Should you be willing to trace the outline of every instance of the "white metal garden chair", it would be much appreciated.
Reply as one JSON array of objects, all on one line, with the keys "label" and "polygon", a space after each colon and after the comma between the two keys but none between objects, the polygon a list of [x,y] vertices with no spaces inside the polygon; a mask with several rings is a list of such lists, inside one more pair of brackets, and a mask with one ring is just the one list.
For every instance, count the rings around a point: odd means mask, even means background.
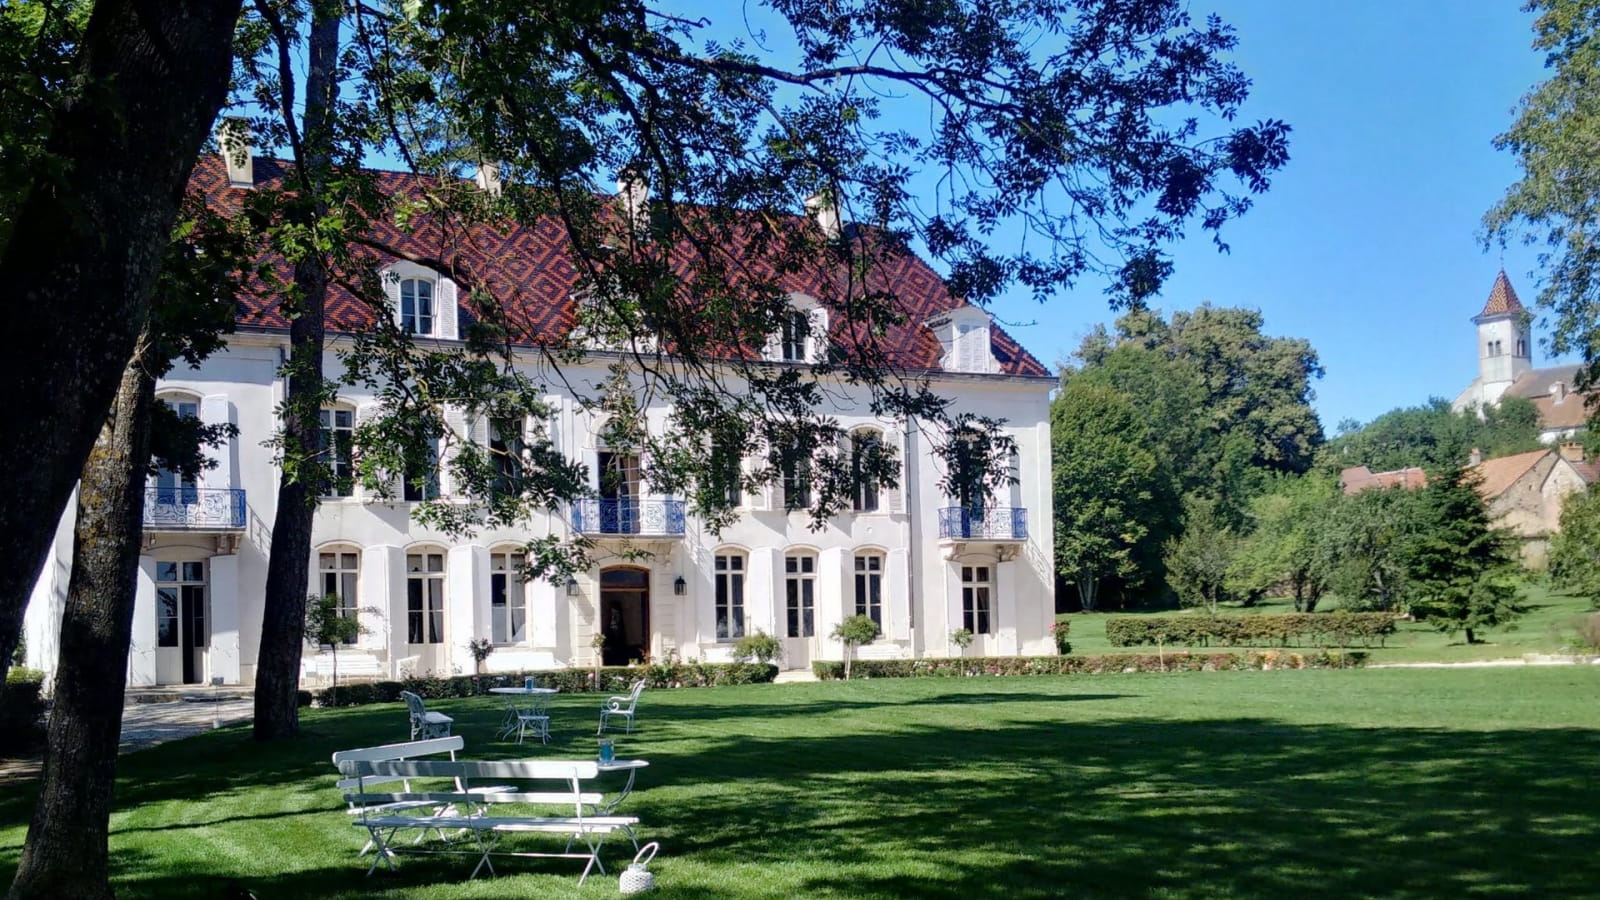
[{"label": "white metal garden chair", "polygon": [[611,717],[626,718],[626,732],[631,733],[637,703],[645,685],[645,680],[640,679],[633,684],[628,695],[611,696],[601,710],[599,727],[596,734],[603,734]]},{"label": "white metal garden chair", "polygon": [[441,713],[427,711],[422,699],[413,692],[402,691],[401,696],[408,708],[411,740],[430,739],[450,736],[453,719]]}]

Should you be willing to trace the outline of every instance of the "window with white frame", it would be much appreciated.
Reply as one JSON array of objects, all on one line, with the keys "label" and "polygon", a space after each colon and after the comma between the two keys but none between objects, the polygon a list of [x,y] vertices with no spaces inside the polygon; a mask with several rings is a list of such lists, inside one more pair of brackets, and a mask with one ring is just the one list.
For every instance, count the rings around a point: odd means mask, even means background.
[{"label": "window with white frame", "polygon": [[728,443],[713,441],[710,447],[707,495],[718,497],[732,509],[743,505],[741,458]]},{"label": "window with white frame", "polygon": [[[323,596],[333,595],[338,598],[337,611],[340,616],[354,620],[358,618],[357,595],[357,585],[359,573],[359,553],[349,549],[336,548],[318,553],[318,573]],[[356,643],[356,635],[350,635],[342,641],[347,645]]]},{"label": "window with white frame", "polygon": [[491,611],[491,640],[495,645],[521,644],[527,639],[527,616],[525,584],[520,575],[526,561],[523,553],[502,552],[491,554],[491,589],[490,593]]},{"label": "window with white frame", "polygon": [[812,363],[822,361],[828,330],[828,315],[825,309],[808,297],[797,295],[791,298],[791,305],[780,315],[777,331],[769,337],[765,355],[770,361],[797,363]]},{"label": "window with white frame", "polygon": [[871,553],[854,555],[854,614],[867,616],[883,628],[882,601],[883,592],[882,586],[884,559],[881,554]]},{"label": "window with white frame", "polygon": [[437,552],[420,552],[406,555],[407,585],[407,622],[408,644],[444,644],[444,554]]},{"label": "window with white frame", "polygon": [[354,484],[353,469],[353,438],[355,427],[355,412],[351,408],[325,408],[320,411],[319,458],[326,467],[328,479],[321,494],[325,497],[352,497]]},{"label": "window with white frame", "polygon": [[798,438],[782,444],[778,449],[778,464],[785,508],[789,510],[805,509],[811,502],[812,462]]},{"label": "window with white frame", "polygon": [[745,636],[744,586],[745,582],[745,556],[740,553],[718,553],[714,559],[714,571],[716,634],[719,641],[737,640]]},{"label": "window with white frame", "polygon": [[[172,469],[164,467],[158,471],[156,478],[156,504],[194,504],[198,502],[198,491],[194,478]],[[162,400],[181,418],[199,419],[199,404],[196,400],[180,397],[169,397]]]},{"label": "window with white frame", "polygon": [[815,634],[816,555],[807,553],[793,553],[785,556],[786,633],[789,638],[810,638]]},{"label": "window with white frame", "polygon": [[[205,630],[207,581],[204,562],[157,561],[156,566],[157,625],[158,647],[203,646],[207,643]],[[183,639],[184,618],[188,617],[188,640]]]},{"label": "window with white frame", "polygon": [[422,461],[419,468],[407,471],[403,483],[403,500],[410,502],[418,502],[436,500],[440,497],[440,487],[439,466],[436,446],[430,448],[431,457]]},{"label": "window with white frame", "polygon": [[869,471],[867,461],[881,452],[882,436],[877,430],[863,429],[851,434],[851,469],[854,486],[853,509],[858,512],[877,512],[880,507],[880,493],[878,481]]},{"label": "window with white frame", "polygon": [[399,285],[399,304],[400,326],[403,332],[409,335],[432,336],[436,335],[436,317],[435,292],[436,284],[433,280],[417,277],[401,278]]},{"label": "window with white frame", "polygon": [[496,419],[489,422],[489,451],[496,473],[492,486],[494,493],[501,496],[508,495],[521,483],[525,443],[520,422],[515,419]]},{"label": "window with white frame", "polygon": [[992,608],[993,588],[993,569],[988,566],[961,566],[961,578],[963,627],[975,634],[993,634],[994,617]]}]

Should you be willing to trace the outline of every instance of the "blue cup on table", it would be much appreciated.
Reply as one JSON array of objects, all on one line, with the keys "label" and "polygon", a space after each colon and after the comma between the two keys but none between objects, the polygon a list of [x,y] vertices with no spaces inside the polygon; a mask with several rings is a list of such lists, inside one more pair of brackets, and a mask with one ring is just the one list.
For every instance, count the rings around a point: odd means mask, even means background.
[{"label": "blue cup on table", "polygon": [[614,748],[612,739],[602,738],[598,740],[599,748],[599,753],[598,760],[600,764],[611,764],[614,760]]},{"label": "blue cup on table", "polygon": [[534,688],[534,678],[530,676],[525,677],[524,690],[531,692]]}]

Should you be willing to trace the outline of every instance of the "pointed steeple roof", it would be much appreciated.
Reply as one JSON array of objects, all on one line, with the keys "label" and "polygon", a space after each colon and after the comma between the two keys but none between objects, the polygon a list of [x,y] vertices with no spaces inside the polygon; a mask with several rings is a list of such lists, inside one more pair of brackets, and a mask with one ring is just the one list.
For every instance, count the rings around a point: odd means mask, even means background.
[{"label": "pointed steeple roof", "polygon": [[1482,312],[1475,319],[1482,319],[1491,317],[1524,312],[1525,308],[1521,303],[1504,270],[1500,269]]}]

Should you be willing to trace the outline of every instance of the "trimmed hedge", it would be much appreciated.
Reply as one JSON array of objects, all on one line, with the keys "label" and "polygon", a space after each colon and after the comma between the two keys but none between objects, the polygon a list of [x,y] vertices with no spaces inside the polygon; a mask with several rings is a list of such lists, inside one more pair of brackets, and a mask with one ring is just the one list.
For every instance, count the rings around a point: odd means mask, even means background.
[{"label": "trimmed hedge", "polygon": [[1396,631],[1395,617],[1388,613],[1334,612],[1239,616],[1218,616],[1206,615],[1115,617],[1106,620],[1105,629],[1106,638],[1113,646],[1124,647],[1160,644],[1207,647],[1214,643],[1219,646],[1297,645],[1350,647],[1357,644],[1370,648],[1374,639],[1382,646],[1386,637]]},{"label": "trimmed hedge", "polygon": [[43,720],[46,706],[42,693],[44,673],[16,666],[8,672],[5,683],[0,686],[0,753],[29,753],[44,742]]},{"label": "trimmed hedge", "polygon": [[410,691],[425,699],[465,698],[487,694],[492,687],[522,686],[530,674],[538,687],[555,688],[562,693],[626,693],[634,681],[643,678],[652,689],[764,683],[773,681],[779,671],[777,665],[754,663],[720,663],[686,662],[601,668],[599,689],[594,686],[594,669],[568,669],[533,673],[477,675],[446,677],[412,677],[399,681],[343,684],[318,691],[314,694],[317,706],[352,706],[400,701],[400,691]]},{"label": "trimmed hedge", "polygon": [[[853,663],[851,678],[956,677],[1027,675],[1110,674],[1144,672],[1219,671],[1346,668],[1363,666],[1368,655],[1358,652],[1333,653],[1321,651],[1306,654],[1269,650],[1260,652],[1196,654],[1115,654],[1091,656],[998,657],[978,658],[934,658],[899,660],[858,660]],[[843,678],[843,662],[813,661],[813,672],[819,679],[834,680]]]}]

